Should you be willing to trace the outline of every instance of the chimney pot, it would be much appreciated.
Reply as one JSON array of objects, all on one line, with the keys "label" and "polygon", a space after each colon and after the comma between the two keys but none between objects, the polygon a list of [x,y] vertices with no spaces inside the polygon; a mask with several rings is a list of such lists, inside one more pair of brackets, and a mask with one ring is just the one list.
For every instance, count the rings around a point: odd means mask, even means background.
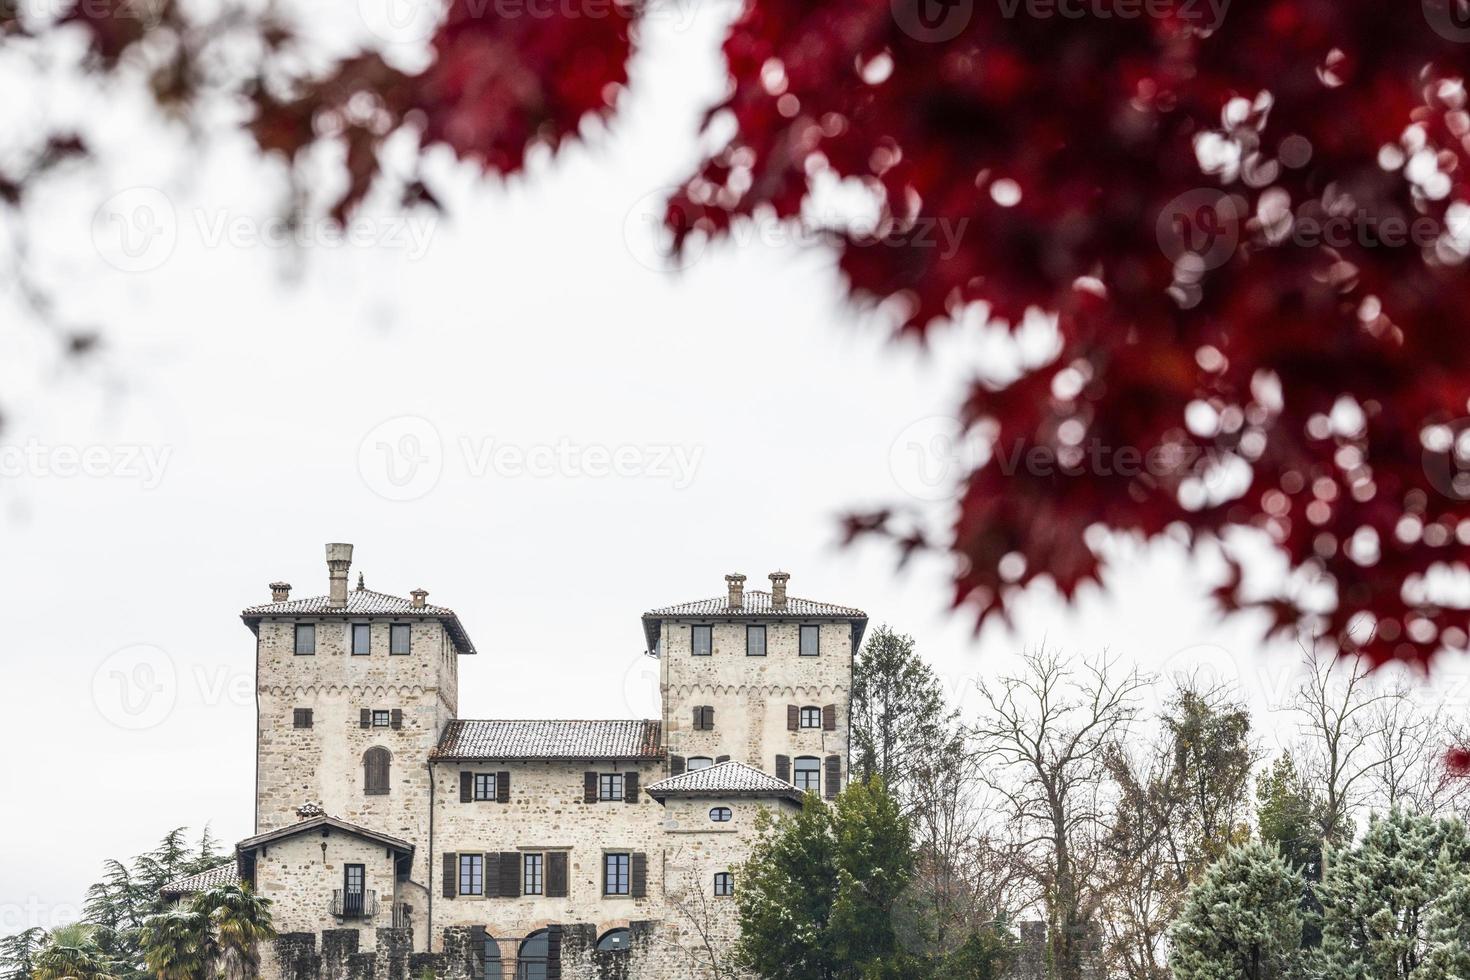
[{"label": "chimney pot", "polygon": [[728,607],[732,609],[743,609],[743,585],[746,579],[745,575],[738,573],[732,573],[725,576],[728,593]]},{"label": "chimney pot", "polygon": [[428,593],[425,589],[419,588],[411,591],[412,601],[412,606],[419,609],[426,607],[426,600]]},{"label": "chimney pot", "polygon": [[791,574],[780,571],[775,571],[768,576],[771,582],[771,597],[773,609],[784,610],[787,606],[787,584]]},{"label": "chimney pot", "polygon": [[290,591],[292,587],[289,583],[277,581],[270,584],[271,593],[273,602],[283,602],[288,600]]},{"label": "chimney pot", "polygon": [[329,570],[329,607],[341,608],[347,606],[347,592],[348,578],[353,555],[353,545],[349,543],[328,543],[326,547],[326,559]]}]

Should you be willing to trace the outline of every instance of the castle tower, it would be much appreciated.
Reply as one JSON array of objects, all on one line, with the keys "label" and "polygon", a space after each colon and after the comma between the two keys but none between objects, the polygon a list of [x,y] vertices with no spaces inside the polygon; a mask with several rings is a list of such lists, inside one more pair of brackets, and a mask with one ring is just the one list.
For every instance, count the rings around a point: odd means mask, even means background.
[{"label": "castle tower", "polygon": [[850,699],[853,661],[868,620],[861,610],[788,596],[789,573],[778,571],[770,574],[770,591],[746,591],[744,574],[727,574],[724,596],[651,610],[642,617],[649,650],[661,659],[662,729],[672,775],[731,760],[745,763],[829,799],[845,784],[849,762]]},{"label": "castle tower", "polygon": [[[404,598],[368,590],[360,574],[355,587],[348,586],[354,546],[335,542],[326,546],[328,594],[292,600],[287,582],[271,583],[272,602],[244,609],[241,617],[257,638],[257,738],[255,834],[260,835],[299,823],[298,807],[316,803],[328,816],[411,843],[428,839],[431,791],[425,761],[457,710],[457,656],[476,652],[453,610],[427,603],[428,592],[418,588]],[[420,848],[409,874],[414,881],[428,882],[427,848]]]}]

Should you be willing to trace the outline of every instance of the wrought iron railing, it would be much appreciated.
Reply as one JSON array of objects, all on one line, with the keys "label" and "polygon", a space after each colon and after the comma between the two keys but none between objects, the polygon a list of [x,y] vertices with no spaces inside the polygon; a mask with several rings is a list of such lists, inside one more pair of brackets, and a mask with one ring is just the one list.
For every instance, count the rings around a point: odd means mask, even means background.
[{"label": "wrought iron railing", "polygon": [[377,913],[377,891],[370,890],[346,892],[342,890],[334,890],[331,902],[330,911],[333,916],[350,919],[373,918]]},{"label": "wrought iron railing", "polygon": [[411,924],[411,906],[403,903],[395,903],[392,907],[392,924],[393,928],[408,928]]}]

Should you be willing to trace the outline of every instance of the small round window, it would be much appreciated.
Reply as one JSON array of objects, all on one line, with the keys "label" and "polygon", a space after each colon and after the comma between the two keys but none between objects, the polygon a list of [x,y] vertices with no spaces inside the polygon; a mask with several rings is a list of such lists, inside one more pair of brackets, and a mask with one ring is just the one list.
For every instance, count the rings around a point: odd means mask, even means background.
[{"label": "small round window", "polygon": [[727,822],[731,820],[733,815],[731,809],[727,807],[716,807],[711,810],[709,814],[711,821],[716,822]]}]

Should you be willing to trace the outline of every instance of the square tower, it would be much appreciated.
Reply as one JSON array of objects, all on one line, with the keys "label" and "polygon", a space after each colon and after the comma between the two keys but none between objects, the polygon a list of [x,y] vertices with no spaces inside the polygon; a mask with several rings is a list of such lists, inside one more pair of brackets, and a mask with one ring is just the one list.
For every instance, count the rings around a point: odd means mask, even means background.
[{"label": "square tower", "polygon": [[771,591],[746,591],[744,574],[727,574],[724,596],[655,609],[643,614],[643,625],[650,652],[659,657],[664,737],[671,776],[732,760],[743,763],[831,800],[845,783],[849,762],[850,704],[853,662],[867,624],[867,615],[859,609],[788,596],[789,573],[770,573]]}]

